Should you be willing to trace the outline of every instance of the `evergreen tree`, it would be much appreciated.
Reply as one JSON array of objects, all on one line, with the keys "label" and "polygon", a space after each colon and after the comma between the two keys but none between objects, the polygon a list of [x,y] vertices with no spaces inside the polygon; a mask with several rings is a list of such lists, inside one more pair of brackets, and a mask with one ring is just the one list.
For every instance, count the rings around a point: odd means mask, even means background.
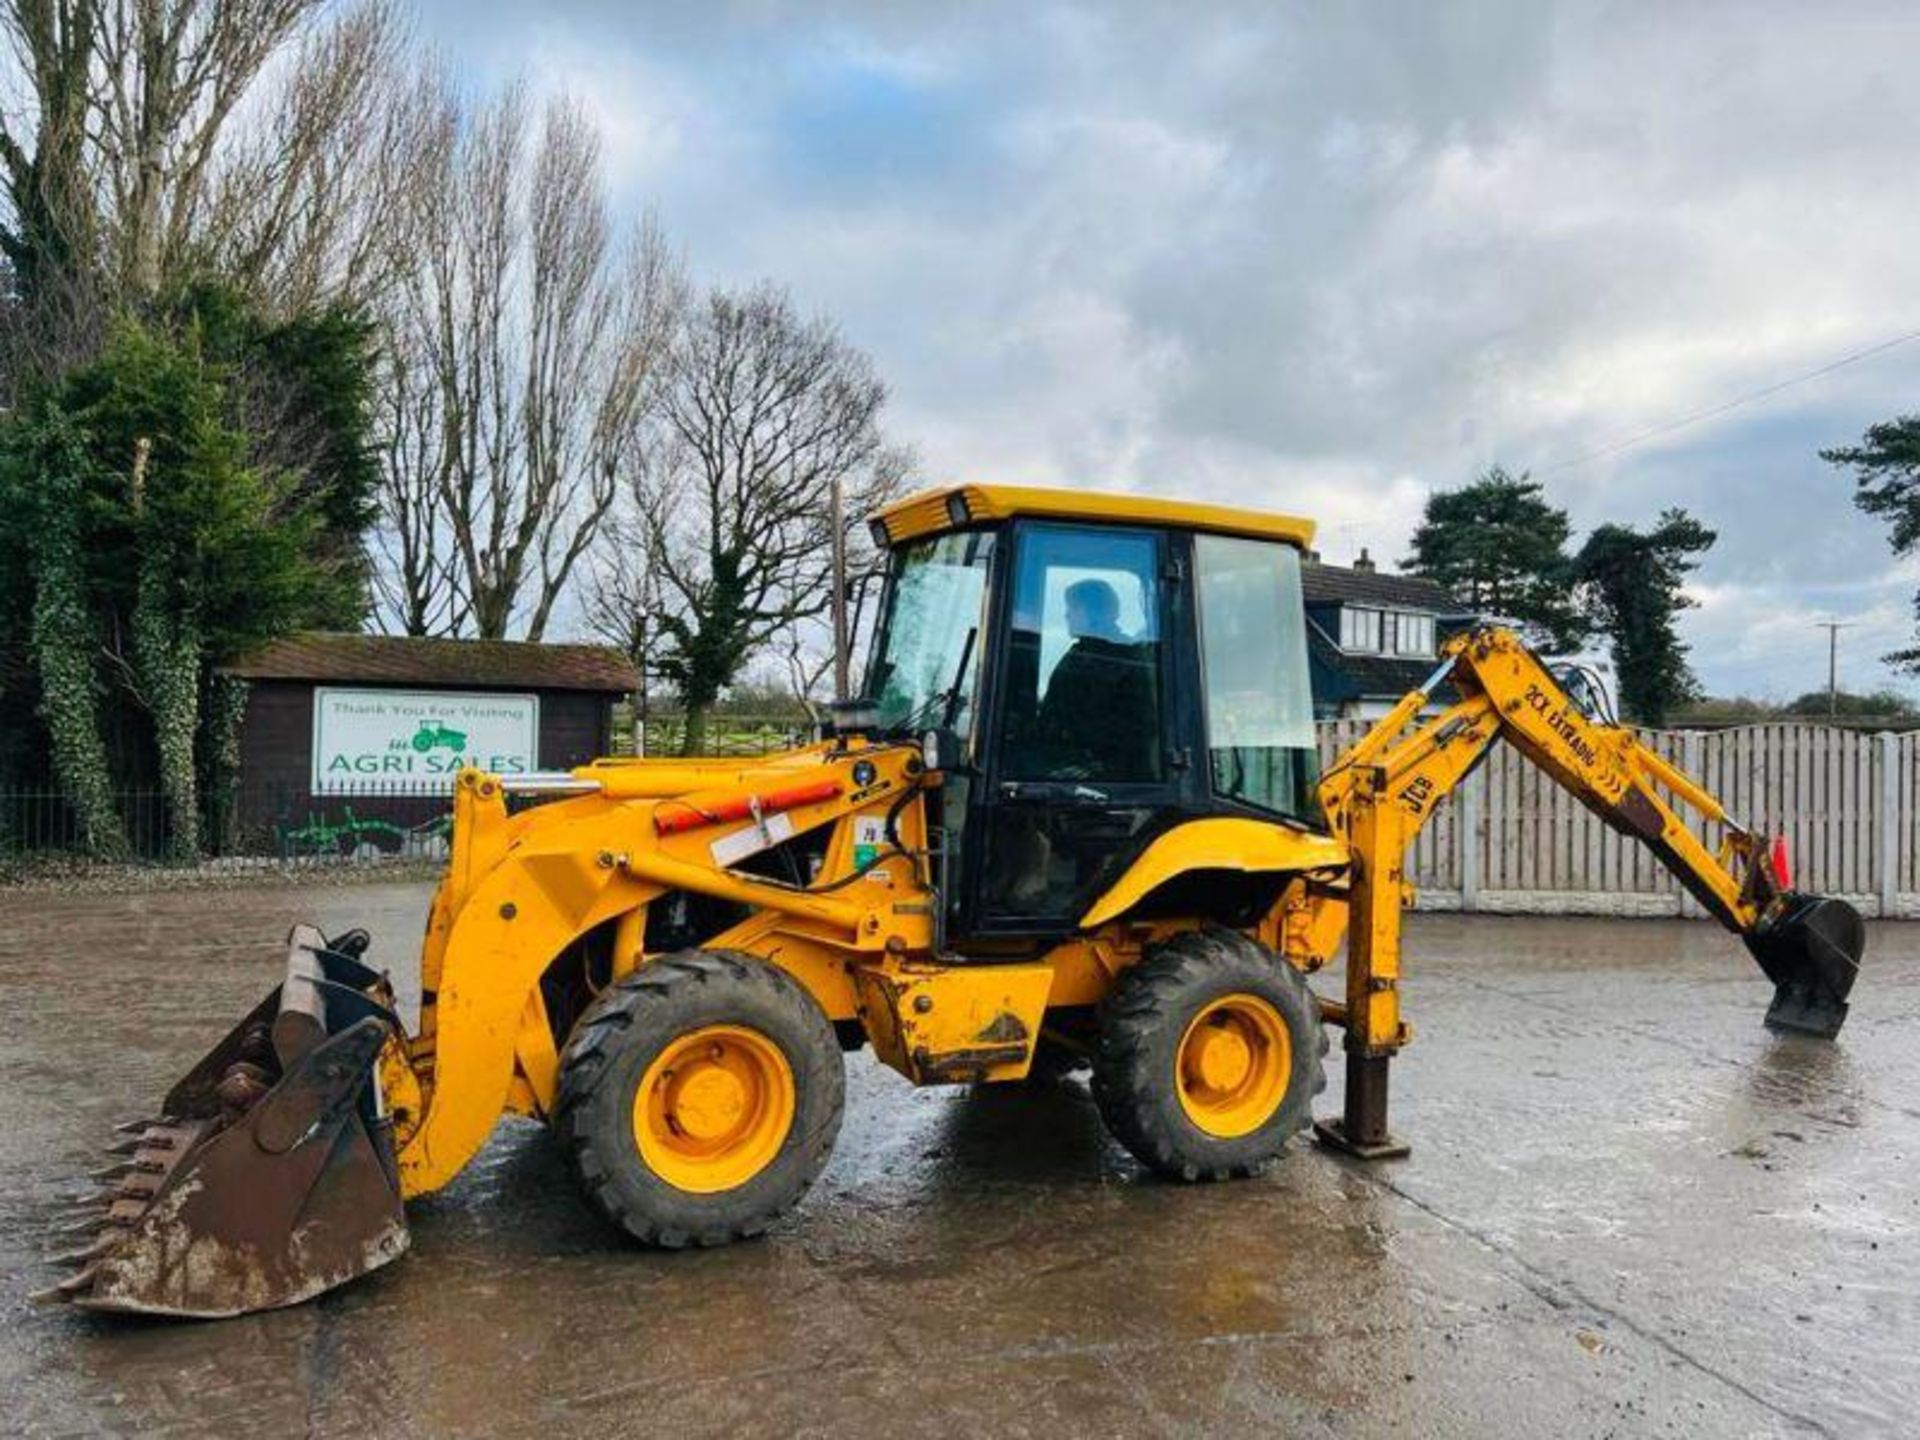
[{"label": "evergreen tree", "polygon": [[1675,623],[1676,613],[1695,604],[1683,592],[1685,577],[1697,567],[1696,557],[1712,545],[1717,536],[1680,508],[1665,510],[1653,530],[1643,533],[1625,525],[1605,524],[1593,530],[1574,564],[1588,623],[1609,636],[1622,710],[1627,718],[1648,726],[1663,725],[1672,711],[1700,694]]},{"label": "evergreen tree", "polygon": [[14,533],[1,538],[16,552],[7,586],[32,614],[27,658],[59,783],[80,810],[88,847],[102,854],[117,848],[98,812],[102,788],[134,761],[105,748],[103,712],[108,705],[130,706],[147,717],[175,854],[190,856],[199,849],[200,807],[197,777],[214,738],[203,733],[203,706],[216,664],[310,619],[331,578],[311,556],[320,524],[315,508],[287,477],[249,464],[247,435],[233,423],[226,373],[194,349],[128,320],[117,326],[98,360],[71,372],[0,431],[0,509]]},{"label": "evergreen tree", "polygon": [[374,323],[350,308],[333,304],[283,319],[268,318],[234,286],[203,279],[166,308],[168,329],[187,338],[202,357],[221,372],[230,398],[230,418],[246,435],[248,464],[282,476],[294,500],[314,521],[306,567],[319,575],[304,623],[318,628],[358,630],[369,611],[368,563],[364,537],[376,518],[380,468],[372,437],[372,393],[377,360]]},{"label": "evergreen tree", "polygon": [[[1920,415],[1906,415],[1868,428],[1860,445],[1821,450],[1821,458],[1832,464],[1852,468],[1855,480],[1854,504],[1862,511],[1888,522],[1890,544],[1895,555],[1903,558],[1920,551]],[[1886,662],[1913,673],[1920,673],[1920,644],[1885,656]],[[1915,596],[1916,615],[1920,615],[1920,593]]]},{"label": "evergreen tree", "polygon": [[1543,649],[1568,650],[1579,646],[1585,627],[1573,597],[1574,581],[1567,546],[1571,530],[1566,512],[1547,503],[1539,484],[1495,465],[1462,488],[1431,493],[1412,539],[1412,554],[1401,562],[1403,570],[1436,582],[1483,617],[1519,628],[1529,643]]}]

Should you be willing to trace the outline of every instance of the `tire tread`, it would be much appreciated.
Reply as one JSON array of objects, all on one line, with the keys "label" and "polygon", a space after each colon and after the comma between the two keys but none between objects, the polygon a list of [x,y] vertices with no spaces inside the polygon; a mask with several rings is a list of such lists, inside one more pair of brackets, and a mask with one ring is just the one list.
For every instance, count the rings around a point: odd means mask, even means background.
[{"label": "tire tread", "polygon": [[[1264,1169],[1311,1120],[1311,1098],[1324,1090],[1328,1040],[1304,974],[1260,943],[1236,931],[1211,927],[1178,933],[1161,942],[1118,978],[1101,1008],[1091,1091],[1108,1131],[1141,1162],[1162,1175],[1189,1182],[1253,1175]],[[1276,982],[1302,1014],[1313,1043],[1294,1045],[1295,1066],[1311,1065],[1311,1076],[1303,1088],[1292,1085],[1273,1122],[1250,1135],[1226,1143],[1206,1138],[1187,1122],[1154,1057],[1171,1025],[1183,1023],[1196,995],[1224,974]]]},{"label": "tire tread", "polygon": [[[762,1234],[800,1202],[824,1168],[837,1134],[844,1105],[844,1074],[831,1027],[809,994],[784,972],[756,958],[725,951],[700,950],[659,957],[606,988],[578,1023],[563,1052],[552,1127],[586,1202],[603,1219],[644,1244],[666,1249],[716,1246]],[[805,1007],[832,1049],[833,1065],[820,1065],[820,1056],[788,1057],[796,1072],[796,1085],[823,1084],[830,1094],[826,1114],[801,1137],[802,1166],[776,1203],[733,1212],[717,1205],[712,1223],[694,1227],[650,1215],[623,1196],[600,1152],[601,1142],[591,1122],[593,1106],[610,1069],[610,1044],[645,1021],[645,1008],[665,1003],[682,989],[706,990],[718,984],[758,993],[776,1005]]]}]

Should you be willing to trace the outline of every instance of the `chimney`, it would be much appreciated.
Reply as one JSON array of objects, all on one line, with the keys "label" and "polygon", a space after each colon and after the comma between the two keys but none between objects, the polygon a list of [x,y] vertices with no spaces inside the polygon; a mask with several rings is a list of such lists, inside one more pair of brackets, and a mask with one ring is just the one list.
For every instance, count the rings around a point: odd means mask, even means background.
[{"label": "chimney", "polygon": [[1304,553],[1304,559],[1305,563],[1312,564],[1320,563],[1322,557],[1320,551],[1314,548],[1307,548]]},{"label": "chimney", "polygon": [[1363,546],[1358,556],[1353,563],[1352,568],[1355,572],[1370,574],[1375,573],[1377,569],[1376,563],[1371,559],[1367,548]]}]

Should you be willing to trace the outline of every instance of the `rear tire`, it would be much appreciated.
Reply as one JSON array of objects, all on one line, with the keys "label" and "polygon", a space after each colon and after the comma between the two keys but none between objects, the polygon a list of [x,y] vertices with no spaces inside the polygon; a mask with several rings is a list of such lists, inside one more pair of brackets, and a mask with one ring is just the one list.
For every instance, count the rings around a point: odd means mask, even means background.
[{"label": "rear tire", "polygon": [[1293,1135],[1310,1123],[1312,1098],[1323,1090],[1326,1037],[1304,974],[1266,947],[1238,932],[1213,928],[1179,933],[1151,948],[1139,962],[1121,974],[1101,1007],[1092,1091],[1103,1119],[1113,1136],[1139,1160],[1162,1175],[1188,1182],[1254,1174],[1280,1154]]},{"label": "rear tire", "polygon": [[729,952],[687,951],[654,960],[607,988],[582,1017],[565,1047],[553,1126],[584,1197],[604,1218],[641,1242],[666,1248],[716,1245],[761,1234],[804,1195],[826,1163],[841,1124],[845,1087],[841,1049],[831,1024],[808,993],[786,973],[758,959]]}]

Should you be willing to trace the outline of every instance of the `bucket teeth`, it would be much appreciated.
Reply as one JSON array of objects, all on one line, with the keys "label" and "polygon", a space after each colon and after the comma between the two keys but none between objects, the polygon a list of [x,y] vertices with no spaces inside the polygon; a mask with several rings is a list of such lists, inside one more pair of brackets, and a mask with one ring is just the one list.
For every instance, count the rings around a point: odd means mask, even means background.
[{"label": "bucket teeth", "polygon": [[97,1200],[67,1206],[54,1217],[61,1222],[99,1224],[105,1222],[115,1209],[128,1203],[128,1199],[117,1194],[100,1196]]},{"label": "bucket teeth", "polygon": [[73,1301],[92,1287],[100,1265],[96,1262],[79,1272],[64,1279],[52,1286],[28,1296],[31,1303],[43,1305]]},{"label": "bucket teeth", "polygon": [[115,1225],[102,1232],[88,1245],[58,1253],[48,1257],[48,1263],[65,1266],[72,1265],[81,1265],[100,1258],[116,1248],[127,1232]]},{"label": "bucket teeth", "polygon": [[130,1132],[105,1147],[106,1154],[133,1157],[146,1152],[172,1152],[176,1147],[176,1136],[171,1132],[154,1126],[140,1132]]},{"label": "bucket teeth", "polygon": [[116,1123],[114,1130],[120,1134],[139,1134],[147,1130],[163,1126],[167,1123],[165,1117],[154,1117],[127,1120]]},{"label": "bucket teeth", "polygon": [[49,1234],[66,1237],[94,1232],[102,1225],[122,1225],[134,1223],[145,1210],[149,1202],[147,1198],[135,1196],[114,1196],[109,1203],[66,1209],[49,1228]]},{"label": "bucket teeth", "polygon": [[116,1162],[89,1173],[88,1178],[96,1182],[107,1183],[121,1182],[133,1178],[163,1173],[167,1167],[165,1160],[160,1156],[143,1154]]}]

